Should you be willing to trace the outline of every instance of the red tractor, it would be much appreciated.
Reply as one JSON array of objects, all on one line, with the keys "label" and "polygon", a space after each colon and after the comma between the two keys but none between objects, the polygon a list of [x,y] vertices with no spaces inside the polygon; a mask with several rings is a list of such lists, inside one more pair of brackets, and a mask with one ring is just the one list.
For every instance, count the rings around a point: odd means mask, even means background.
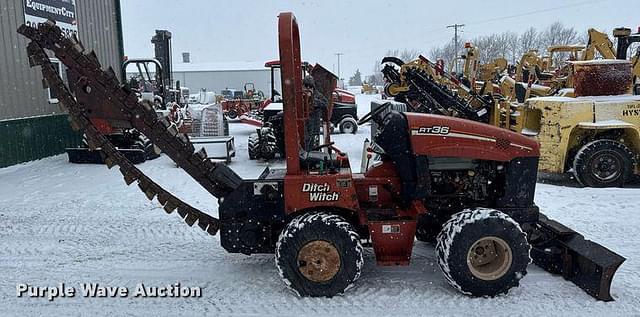
[{"label": "red tractor", "polygon": [[[286,155],[286,168],[265,170],[257,179],[243,179],[227,166],[210,161],[203,150],[196,152],[188,139],[165,120],[156,116],[149,102],[139,102],[135,95],[120,88],[118,79],[101,69],[98,61],[84,52],[74,39],[65,38],[60,29],[50,22],[36,29],[24,26],[18,31],[32,40],[28,48],[31,65],[41,65],[44,76],[68,109],[75,126],[85,131],[93,146],[101,146],[106,154],[109,167],[118,164],[127,184],[136,183],[149,199],[156,198],[168,213],[176,211],[185,222],[213,234],[220,230],[222,247],[231,253],[275,253],[276,265],[286,285],[302,296],[334,296],[350,288],[362,274],[365,247],[372,247],[378,265],[408,265],[410,260],[418,218],[422,215],[437,215],[429,226],[438,231],[436,249],[438,263],[447,281],[461,292],[474,296],[493,296],[507,292],[525,276],[530,261],[553,273],[560,273],[597,299],[612,300],[609,290],[613,276],[624,258],[543,215],[534,203],[539,147],[534,140],[510,131],[474,121],[431,114],[387,112],[385,105],[361,118],[360,124],[374,119],[381,127],[368,151],[364,153],[365,169],[360,173],[353,173],[348,156],[331,142],[329,130],[333,91],[338,78],[317,64],[310,71],[311,79],[303,79],[298,25],[292,13],[280,13],[278,21]],[[165,190],[127,160],[91,123],[97,115],[111,124],[139,129],[219,201],[219,220],[187,204]],[[319,111],[324,129],[322,145],[310,147],[305,138],[307,123],[313,111]],[[56,72],[44,49],[49,49],[67,66],[71,87],[67,88]],[[381,159],[373,162],[375,152]]]},{"label": "red tractor", "polygon": [[[270,160],[276,156],[285,157],[283,114],[283,106],[282,97],[277,89],[280,81],[276,74],[281,68],[280,61],[275,60],[264,63],[266,67],[271,69],[271,97],[263,101],[258,111],[259,120],[243,117],[240,121],[258,126],[255,133],[250,134],[248,141],[248,155],[251,160],[257,159]],[[335,87],[331,95],[333,105],[330,116],[330,131],[355,134],[358,128],[357,106],[354,93]],[[315,124],[309,124],[307,128],[306,143],[312,142],[313,146],[317,146],[321,129],[316,117]],[[308,62],[302,62],[302,69],[305,77],[308,76],[313,67]]]},{"label": "red tractor", "polygon": [[232,120],[256,110],[260,110],[262,105],[265,101],[263,92],[256,90],[253,83],[245,83],[243,91],[237,90],[226,89],[221,92],[223,99],[221,103],[224,114],[230,119]]}]

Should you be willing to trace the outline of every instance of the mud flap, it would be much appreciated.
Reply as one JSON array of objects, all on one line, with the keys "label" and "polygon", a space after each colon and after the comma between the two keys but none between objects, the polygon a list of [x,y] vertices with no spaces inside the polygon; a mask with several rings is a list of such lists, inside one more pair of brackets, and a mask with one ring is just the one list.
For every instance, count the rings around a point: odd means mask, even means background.
[{"label": "mud flap", "polygon": [[[70,163],[89,164],[105,164],[104,155],[98,150],[93,151],[87,148],[67,148],[66,151],[68,155]],[[147,159],[145,151],[141,149],[118,149],[118,151],[124,155],[130,162],[134,164],[138,164],[146,161]]]},{"label": "mud flap", "polygon": [[610,288],[614,274],[618,268],[626,259],[601,245],[586,239],[580,234],[565,226],[540,214],[537,226],[530,234],[529,239],[532,246],[531,255],[535,264],[553,274],[560,274],[566,279],[574,283],[590,295],[599,300],[608,301],[614,300],[610,294]]}]

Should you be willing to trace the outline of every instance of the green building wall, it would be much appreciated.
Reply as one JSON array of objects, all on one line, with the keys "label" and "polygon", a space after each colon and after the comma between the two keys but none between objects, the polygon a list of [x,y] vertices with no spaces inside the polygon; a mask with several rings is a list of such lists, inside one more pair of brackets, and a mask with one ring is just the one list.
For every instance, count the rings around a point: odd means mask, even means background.
[{"label": "green building wall", "polygon": [[0,168],[20,163],[34,160],[63,153],[66,147],[75,147],[81,144],[82,140],[81,135],[73,131],[69,123],[67,114],[52,115],[0,121]]}]

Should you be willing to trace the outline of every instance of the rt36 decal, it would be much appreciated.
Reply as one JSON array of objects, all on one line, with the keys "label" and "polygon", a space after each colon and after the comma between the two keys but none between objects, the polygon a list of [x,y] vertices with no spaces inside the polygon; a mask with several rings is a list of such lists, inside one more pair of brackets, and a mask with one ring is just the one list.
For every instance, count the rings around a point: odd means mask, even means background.
[{"label": "rt36 decal", "polygon": [[448,126],[439,126],[435,125],[437,126],[425,127],[421,127],[412,131],[414,131],[413,135],[446,135],[450,133],[450,127]]},{"label": "rt36 decal", "polygon": [[302,193],[309,193],[309,202],[331,202],[338,201],[340,196],[340,192],[331,192],[331,186],[327,183],[322,184],[308,183],[304,183],[302,189]]}]

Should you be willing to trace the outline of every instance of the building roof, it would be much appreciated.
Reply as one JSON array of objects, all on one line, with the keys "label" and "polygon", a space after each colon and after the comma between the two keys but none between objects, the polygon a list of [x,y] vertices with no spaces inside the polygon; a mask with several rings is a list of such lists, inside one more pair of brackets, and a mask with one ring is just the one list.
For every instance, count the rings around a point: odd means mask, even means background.
[{"label": "building roof", "polygon": [[174,63],[173,68],[173,72],[204,72],[227,71],[244,71],[263,70],[267,70],[264,65],[263,61],[259,62],[247,61],[242,61],[240,62],[217,62],[195,63]]}]

